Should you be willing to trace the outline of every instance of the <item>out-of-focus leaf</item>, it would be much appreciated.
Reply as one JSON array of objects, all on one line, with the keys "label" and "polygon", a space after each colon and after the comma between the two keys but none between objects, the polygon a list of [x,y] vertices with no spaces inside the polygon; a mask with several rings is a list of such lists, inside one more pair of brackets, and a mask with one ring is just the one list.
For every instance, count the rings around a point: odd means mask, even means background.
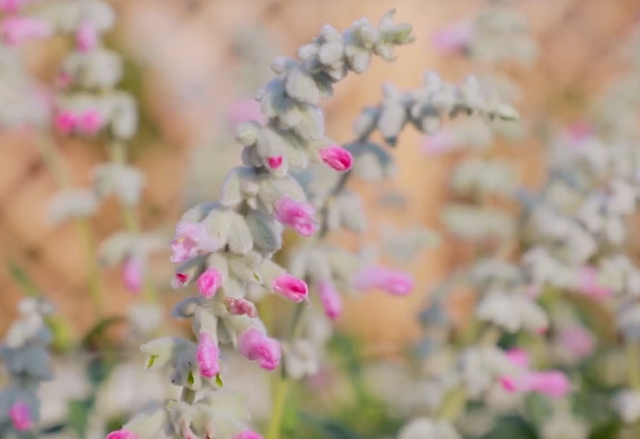
[{"label": "out-of-focus leaf", "polygon": [[618,435],[623,426],[619,419],[612,419],[607,422],[597,426],[593,429],[588,439],[609,439],[618,437]]},{"label": "out-of-focus leaf", "polygon": [[525,407],[528,417],[534,425],[541,426],[545,420],[549,418],[553,413],[553,409],[549,402],[548,398],[536,393],[531,393],[526,398],[525,403]]},{"label": "out-of-focus leaf", "polygon": [[482,439],[540,439],[533,426],[520,417],[513,416],[511,417],[505,417],[497,420],[494,428],[488,433],[481,438]]},{"label": "out-of-focus leaf", "polygon": [[68,427],[80,437],[84,437],[87,429],[89,417],[95,405],[95,398],[91,397],[81,400],[72,400],[69,404]]}]

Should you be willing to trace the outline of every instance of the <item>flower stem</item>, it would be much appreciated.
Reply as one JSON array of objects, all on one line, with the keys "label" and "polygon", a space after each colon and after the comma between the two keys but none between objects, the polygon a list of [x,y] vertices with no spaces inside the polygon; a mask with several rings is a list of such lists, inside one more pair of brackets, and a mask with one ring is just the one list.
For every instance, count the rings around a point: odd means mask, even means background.
[{"label": "flower stem", "polygon": [[634,390],[640,390],[640,345],[636,342],[631,341],[627,346],[628,370],[628,375],[629,383],[630,387]]},{"label": "flower stem", "polygon": [[186,387],[183,387],[181,393],[181,401],[185,402],[190,405],[192,405],[195,401],[196,396],[196,392]]},{"label": "flower stem", "polygon": [[[95,256],[95,241],[92,228],[89,222],[86,218],[76,218],[75,225],[88,255],[89,265],[88,281],[90,298],[96,315],[100,318],[104,317],[102,290],[99,277],[99,271],[96,257]],[[61,161],[57,155],[53,143],[49,137],[44,135],[38,135],[35,141],[44,162],[59,188],[66,189],[71,186],[66,170],[62,168]]]},{"label": "flower stem", "polygon": [[279,439],[281,426],[284,415],[290,387],[291,381],[281,374],[278,378],[275,386],[274,399],[274,405],[267,431],[265,439]]}]

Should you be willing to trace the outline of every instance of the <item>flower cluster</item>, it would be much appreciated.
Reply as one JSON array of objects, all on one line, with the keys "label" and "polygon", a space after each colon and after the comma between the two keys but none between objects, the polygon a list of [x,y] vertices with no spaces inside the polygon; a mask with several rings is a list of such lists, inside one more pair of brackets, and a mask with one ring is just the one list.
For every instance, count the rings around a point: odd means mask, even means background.
[{"label": "flower cluster", "polygon": [[0,349],[0,358],[4,363],[10,376],[10,381],[8,387],[0,391],[0,436],[9,438],[10,432],[23,432],[36,431],[40,415],[40,403],[37,392],[40,382],[52,380],[52,372],[49,365],[49,349],[53,336],[44,318],[52,312],[51,304],[40,298],[30,298],[22,301],[19,306],[19,318],[10,328]]}]

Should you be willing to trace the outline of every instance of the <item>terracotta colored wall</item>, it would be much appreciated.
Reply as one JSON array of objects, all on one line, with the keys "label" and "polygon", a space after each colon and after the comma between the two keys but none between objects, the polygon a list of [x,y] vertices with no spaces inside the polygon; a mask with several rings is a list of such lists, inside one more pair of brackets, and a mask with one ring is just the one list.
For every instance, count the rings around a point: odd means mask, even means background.
[{"label": "terracotta colored wall", "polygon": [[[141,74],[147,83],[144,104],[164,135],[164,142],[142,150],[134,157],[150,179],[144,203],[172,219],[180,212],[181,179],[185,172],[187,151],[220,115],[232,80],[224,67],[232,59],[227,35],[241,23],[258,23],[270,31],[283,53],[291,55],[300,44],[308,41],[326,21],[341,29],[363,15],[375,21],[389,8],[396,7],[398,20],[414,23],[418,42],[398,51],[398,61],[389,65],[378,60],[362,78],[351,77],[337,88],[335,98],[326,103],[328,132],[336,141],[349,141],[351,122],[362,106],[379,101],[382,81],[391,80],[404,89],[417,87],[425,70],[436,68],[448,79],[459,80],[472,68],[462,60],[439,58],[428,45],[429,33],[446,22],[470,15],[477,0],[366,0],[242,0],[162,2],[155,0],[129,0],[115,3],[124,20],[119,34],[138,43],[152,58],[158,67],[149,67]],[[628,34],[640,12],[640,1],[556,0],[552,2],[526,1],[522,2],[532,20],[533,32],[541,38],[541,60],[534,70],[517,74],[528,95],[523,111],[533,122],[540,114],[557,113],[567,118],[583,110],[565,98],[580,91],[596,92],[622,67],[615,52]],[[20,263],[77,326],[86,328],[93,320],[86,295],[87,260],[73,226],[50,228],[43,221],[44,208],[55,184],[41,162],[34,146],[9,134],[0,136],[0,258]],[[459,257],[455,246],[446,242],[440,250],[424,252],[410,267],[418,279],[416,295],[404,301],[376,294],[350,304],[346,325],[383,346],[417,336],[417,327],[411,318],[426,300],[426,287],[440,279]],[[436,226],[450,160],[425,158],[418,150],[419,135],[413,131],[405,133],[397,154],[400,171],[398,179],[389,185],[408,194],[410,202],[406,212],[386,212],[371,204],[377,188],[357,186],[369,201],[372,221],[393,221],[400,226],[418,223]],[[76,183],[87,183],[89,169],[104,156],[98,147],[65,141],[58,149]],[[523,143],[513,157],[520,165],[524,180],[534,182],[540,170],[541,147],[533,138]],[[21,292],[13,280],[0,269],[0,334],[10,321]],[[122,289],[115,273],[106,273],[110,311],[121,309],[130,299]],[[95,222],[101,235],[118,228],[118,211],[111,205]],[[184,100],[176,84],[200,84],[198,100]],[[158,222],[152,215],[144,214],[147,225]],[[155,267],[160,274],[166,264]]]}]

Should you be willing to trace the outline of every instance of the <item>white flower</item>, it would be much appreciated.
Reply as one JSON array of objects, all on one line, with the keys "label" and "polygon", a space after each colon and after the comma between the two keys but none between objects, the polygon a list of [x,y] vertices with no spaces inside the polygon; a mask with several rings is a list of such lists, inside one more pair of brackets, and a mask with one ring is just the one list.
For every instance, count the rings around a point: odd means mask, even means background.
[{"label": "white flower", "polygon": [[615,398],[614,404],[618,413],[624,422],[628,424],[633,424],[640,420],[640,391],[621,391]]}]

